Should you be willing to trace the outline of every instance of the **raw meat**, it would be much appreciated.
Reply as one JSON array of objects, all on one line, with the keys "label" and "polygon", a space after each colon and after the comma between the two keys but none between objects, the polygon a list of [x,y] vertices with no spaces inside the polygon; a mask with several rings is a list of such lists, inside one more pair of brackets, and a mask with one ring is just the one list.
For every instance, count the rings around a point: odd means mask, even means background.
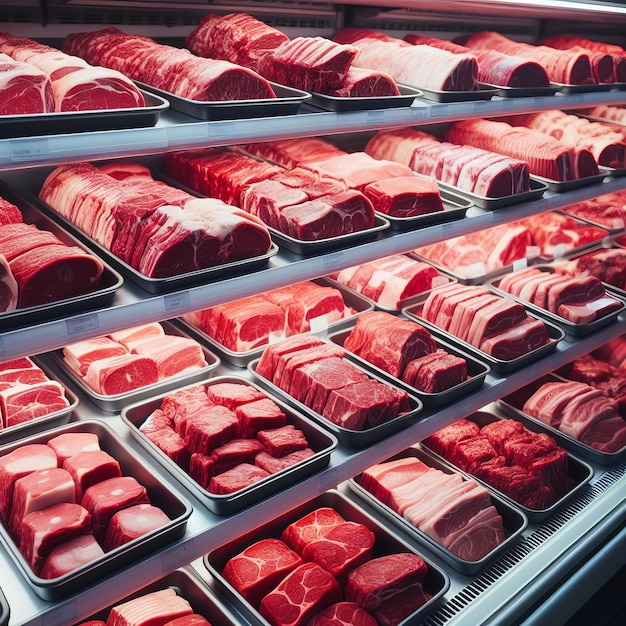
[{"label": "raw meat", "polygon": [[146,594],[116,605],[111,609],[107,622],[107,626],[126,626],[132,623],[164,624],[179,617],[192,614],[193,610],[187,600],[176,593],[175,589],[167,588]]},{"label": "raw meat", "polygon": [[88,488],[95,484],[108,479],[122,476],[122,474],[119,462],[107,452],[103,450],[90,450],[78,453],[66,459],[63,464],[63,469],[66,469],[71,475],[75,484],[75,500],[78,504],[82,502],[83,495]]},{"label": "raw meat", "polygon": [[230,494],[250,486],[259,481],[269,476],[269,473],[261,468],[249,463],[241,463],[223,473],[211,478],[206,491],[219,495]]},{"label": "raw meat", "polygon": [[296,451],[301,450],[307,447],[308,443],[303,432],[291,424],[273,429],[258,431],[257,438],[261,443],[266,452],[275,457],[281,457]]},{"label": "raw meat", "polygon": [[337,345],[325,343],[320,341],[320,344],[283,354],[277,360],[275,369],[273,373],[273,382],[282,389],[287,392],[291,389],[294,372],[305,365],[323,359],[331,357],[337,357],[341,358],[345,355],[345,351]]},{"label": "raw meat", "polygon": [[4,255],[0,254],[0,313],[14,310],[17,308],[18,298],[18,285],[12,273],[9,263]]},{"label": "raw meat", "polygon": [[71,369],[84,376],[92,362],[105,358],[124,355],[128,354],[128,350],[122,345],[114,341],[108,337],[95,337],[73,343],[63,348],[63,352],[64,360]]},{"label": "raw meat", "polygon": [[97,393],[103,395],[113,395],[122,394],[140,387],[156,383],[159,379],[157,362],[153,357],[136,354],[125,354],[120,356],[109,357],[92,362],[85,373],[84,382]]},{"label": "raw meat", "polygon": [[0,383],[0,414],[4,421],[4,427],[9,427],[27,422],[34,419],[61,411],[69,406],[69,402],[65,395],[64,387],[60,383],[46,378],[44,382],[28,382]]},{"label": "raw meat", "polygon": [[265,397],[258,400],[245,403],[235,408],[235,413],[239,422],[239,432],[247,437],[256,437],[258,432],[270,428],[277,428],[286,425],[286,415],[278,405],[270,398]]},{"label": "raw meat", "polygon": [[309,626],[377,626],[377,621],[370,615],[355,603],[351,602],[338,602],[319,613],[309,622]]},{"label": "raw meat", "polygon": [[337,525],[346,521],[336,510],[330,507],[319,507],[296,521],[288,525],[282,532],[280,538],[297,553],[301,554],[305,547],[310,543],[322,537]]},{"label": "raw meat", "polygon": [[590,274],[596,277],[603,282],[614,286],[620,289],[626,289],[626,250],[616,248],[614,249],[604,249],[588,253],[578,257],[562,265],[555,266],[556,271],[563,271],[573,276],[582,276]]},{"label": "raw meat", "polygon": [[209,385],[206,390],[206,396],[211,403],[223,405],[233,411],[242,405],[262,400],[266,398],[264,392],[250,385],[240,383],[226,382],[216,382]]},{"label": "raw meat", "polygon": [[433,353],[413,360],[408,363],[402,375],[402,380],[419,390],[426,393],[440,393],[464,382],[467,378],[467,362],[461,357],[450,354],[439,348]]},{"label": "raw meat", "polygon": [[180,467],[185,471],[189,471],[190,458],[191,454],[185,443],[181,435],[172,428],[168,426],[164,426],[159,428],[148,429],[142,428],[141,432],[170,458]]},{"label": "raw meat", "polygon": [[77,432],[73,433],[62,433],[47,440],[47,444],[54,452],[58,460],[59,466],[62,466],[66,459],[80,452],[96,451],[100,449],[99,438],[97,434],[88,432]]},{"label": "raw meat", "polygon": [[185,372],[206,367],[207,363],[202,348],[199,343],[188,337],[172,335],[165,335],[160,337],[148,339],[134,345],[131,351],[136,354],[151,357],[156,361],[157,369],[157,376],[159,380]]},{"label": "raw meat", "polygon": [[239,427],[237,418],[234,412],[224,406],[215,405],[209,407],[194,415],[187,417],[184,428],[184,438],[186,446],[190,452],[200,452],[208,455],[214,449],[239,436]]},{"label": "raw meat", "polygon": [[89,564],[104,556],[104,552],[102,548],[98,543],[93,535],[89,534],[83,534],[69,539],[58,545],[50,551],[43,564],[39,575],[43,579],[53,579],[61,577],[81,567]]},{"label": "raw meat", "polygon": [[269,380],[273,380],[278,361],[291,353],[314,346],[318,346],[323,344],[322,340],[318,337],[314,335],[297,335],[272,344],[265,348],[256,367],[257,374]]},{"label": "raw meat", "polygon": [[46,74],[30,64],[16,61],[6,54],[0,54],[0,88],[1,98],[0,115],[27,115],[54,112],[54,97],[50,80]]},{"label": "raw meat", "polygon": [[[206,469],[216,475],[228,470],[241,463],[254,463],[257,454],[263,450],[261,442],[255,439],[233,439],[212,451],[206,464]],[[208,477],[203,483],[208,483]],[[195,453],[196,456],[200,453]]]},{"label": "raw meat", "polygon": [[433,181],[415,176],[398,176],[369,183],[363,189],[363,193],[370,199],[375,210],[390,216],[398,218],[408,218],[443,211],[444,208],[437,184]]},{"label": "raw meat", "polygon": [[400,94],[398,87],[393,79],[388,73],[371,69],[358,67],[351,65],[340,87],[321,89],[320,92],[333,97],[346,98],[392,97]]},{"label": "raw meat", "polygon": [[165,332],[162,325],[157,322],[153,322],[120,330],[109,334],[108,337],[114,341],[125,346],[130,352],[134,343],[150,338],[164,336]]},{"label": "raw meat", "polygon": [[107,552],[156,530],[167,526],[171,521],[161,508],[146,503],[126,507],[114,513],[110,519],[107,526],[103,544],[103,548]]}]

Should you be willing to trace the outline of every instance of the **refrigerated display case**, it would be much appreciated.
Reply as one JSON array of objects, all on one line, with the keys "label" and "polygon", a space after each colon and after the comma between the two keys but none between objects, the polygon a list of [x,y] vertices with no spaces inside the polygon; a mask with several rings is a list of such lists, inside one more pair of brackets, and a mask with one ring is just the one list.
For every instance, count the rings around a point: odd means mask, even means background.
[{"label": "refrigerated display case", "polygon": [[[468,415],[626,331],[623,313],[615,322],[583,337],[567,336],[553,352],[527,367],[505,374],[490,373],[483,387],[446,406],[427,409],[415,423],[359,450],[341,444],[332,454],[327,467],[259,503],[224,517],[211,512],[197,494],[186,489],[133,438],[128,426],[116,412],[103,412],[87,400],[75,411],[74,418],[102,420],[112,426],[160,480],[185,494],[193,508],[183,538],[68,597],[52,601],[42,599],[32,590],[4,545],[0,551],[1,587],[10,608],[9,624],[73,624],[190,562],[215,587],[200,561],[204,554],[334,487],[348,491],[344,483],[373,464],[395,454],[452,421]],[[4,3],[0,10],[1,30],[59,45],[66,33],[111,25],[182,45],[185,37],[204,13],[247,11],[292,35],[301,34],[331,36],[340,27],[351,25],[378,28],[395,35],[408,31],[434,31],[447,38],[489,27],[530,43],[546,33],[574,31],[625,45],[626,6],[617,3],[468,1],[428,2],[348,2],[343,4],[266,2],[217,4],[128,1],[34,1],[27,3]],[[201,121],[171,109],[161,111],[156,124],[133,128],[54,131],[53,121],[47,130],[26,128],[16,137],[5,123],[0,141],[0,177],[17,190],[31,195],[54,165],[75,161],[131,158],[157,165],[163,152],[205,146],[224,146],[272,139],[330,135],[350,138],[385,128],[432,125],[476,117],[496,117],[551,108],[580,109],[600,104],[626,105],[626,90],[616,89],[450,102],[417,99],[409,106],[342,111],[324,110],[304,102],[295,115]],[[561,623],[621,568],[626,544],[626,461],[605,467],[593,463],[594,476],[576,496],[547,519],[530,524],[519,541],[479,574],[468,576],[448,570],[452,585],[424,622],[430,625],[469,624]],[[548,191],[540,198],[496,210],[471,207],[464,218],[406,231],[386,231],[373,241],[307,256],[281,249],[263,268],[244,274],[153,294],[127,279],[108,304],[79,312],[61,312],[53,319],[29,320],[27,324],[0,320],[0,360],[55,350],[69,342],[96,336],[144,322],[174,318],[190,312],[305,279],[317,278],[350,266],[542,212],[626,187],[626,178],[608,176],[595,184],[559,192]],[[219,373],[232,374],[233,368],[222,365]]]}]

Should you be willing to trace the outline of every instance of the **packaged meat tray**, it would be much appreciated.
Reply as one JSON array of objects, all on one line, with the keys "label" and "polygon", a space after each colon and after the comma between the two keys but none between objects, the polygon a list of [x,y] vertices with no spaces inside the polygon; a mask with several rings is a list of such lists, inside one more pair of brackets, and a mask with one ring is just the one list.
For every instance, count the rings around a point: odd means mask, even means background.
[{"label": "packaged meat tray", "polygon": [[[12,330],[18,327],[32,325],[86,311],[109,305],[118,289],[122,286],[124,281],[121,275],[98,255],[94,255],[103,263],[103,270],[100,278],[101,283],[95,290],[82,295],[58,300],[50,303],[24,307],[19,307],[10,311],[0,312],[0,331]],[[0,196],[20,209],[24,223],[32,224],[42,231],[48,231],[65,244],[69,246],[77,246],[92,254],[80,241],[39,210],[29,201],[19,195],[9,186],[0,182]]]},{"label": "packaged meat tray", "polygon": [[[105,411],[116,412],[128,405],[191,383],[207,378],[221,364],[218,356],[205,347],[200,348],[207,364],[193,369],[187,369],[180,373],[162,378],[152,383],[147,383],[131,390],[112,394],[101,393],[85,382],[85,378],[79,372],[72,368],[64,358],[63,349],[55,350],[47,355],[57,368],[61,370],[64,376],[98,407]],[[189,337],[182,322],[178,320],[169,320],[161,324],[166,336]]]},{"label": "packaged meat tray", "polygon": [[[146,620],[155,608],[162,613],[164,606],[173,609],[172,620],[179,615],[200,615],[210,623],[216,625],[235,626],[239,623],[227,605],[219,599],[193,569],[187,566],[172,572],[166,575],[136,592],[120,598],[118,602],[89,616],[88,620],[100,620],[105,623],[115,607],[113,614],[119,617],[126,615],[129,610],[137,611],[141,610],[141,598],[157,594],[164,599],[152,605],[152,610],[146,609]],[[74,625],[78,626],[86,621],[84,620]]]},{"label": "packaged meat tray", "polygon": [[[449,354],[465,359],[467,366],[467,379],[443,391],[431,392],[422,391],[404,382],[399,378],[391,375],[365,360],[350,352],[350,356],[366,369],[370,369],[383,379],[388,379],[393,385],[403,388],[420,399],[426,407],[440,407],[455,401],[474,391],[482,386],[486,377],[490,370],[489,366],[483,363],[441,339],[435,339],[437,349],[443,349]],[[328,335],[328,339],[339,346],[344,347],[344,342],[354,326],[350,328],[334,332]]]},{"label": "packaged meat tray", "polygon": [[421,90],[405,85],[397,85],[400,95],[390,96],[348,97],[334,96],[316,92],[312,92],[311,99],[306,103],[320,108],[336,112],[360,111],[392,108],[410,106],[416,98],[420,98],[424,95]]},{"label": "packaged meat tray", "polygon": [[306,102],[311,99],[311,94],[301,90],[270,82],[277,98],[246,100],[222,101],[200,101],[188,99],[143,83],[136,82],[141,89],[169,102],[171,109],[203,121],[221,121],[245,118],[254,118],[296,114],[302,103]]},{"label": "packaged meat tray", "polygon": [[[558,428],[524,411],[524,406],[529,398],[540,389],[543,384],[550,383],[559,383],[574,382],[553,373],[499,400],[498,407],[504,414],[523,423],[530,430],[536,432],[546,432],[555,439],[558,444],[580,457],[603,466],[612,465],[622,460],[626,455],[626,445],[612,452],[604,451],[582,442]],[[585,388],[581,384],[580,389]]]},{"label": "packaged meat tray", "polygon": [[[546,327],[548,339],[547,343],[528,351],[524,354],[510,359],[505,359],[493,356],[450,333],[443,330],[422,317],[423,302],[402,309],[402,313],[426,328],[437,338],[443,339],[449,343],[457,345],[465,352],[475,355],[481,361],[486,363],[496,374],[505,374],[528,365],[554,351],[559,341],[565,337],[564,330],[546,320],[541,320]],[[528,317],[535,319],[541,319],[529,311]]]},{"label": "packaged meat tray", "polygon": [[[365,561],[365,567],[370,568],[381,558],[395,558],[391,555],[411,555],[406,557],[412,561],[423,561],[427,569],[425,577],[421,583],[415,583],[411,600],[416,600],[419,591],[415,587],[423,589],[416,603],[426,600],[422,605],[414,608],[409,604],[409,596],[396,596],[395,605],[412,612],[408,614],[397,615],[393,622],[405,626],[421,622],[438,603],[449,587],[450,582],[446,573],[386,526],[379,522],[351,499],[336,490],[324,492],[316,498],[209,552],[204,559],[204,564],[223,592],[250,622],[262,626],[269,626],[270,622],[260,613],[264,610],[259,607],[258,591],[251,589],[247,600],[223,574],[227,563],[253,544],[265,541],[280,546],[278,539],[286,528],[304,521],[305,516],[321,515],[331,524],[345,520],[344,528],[349,531],[360,529],[359,537],[364,536],[371,546],[371,559]],[[348,591],[344,594],[339,591],[333,591],[333,598],[328,600],[323,606],[339,601],[341,597],[354,597],[353,592]],[[358,604],[372,607],[369,611],[382,611],[384,607],[379,608],[365,601],[365,595]],[[380,585],[384,581],[378,576],[375,584]],[[314,563],[308,562],[305,567],[311,567]],[[370,556],[368,551],[361,560]],[[273,583],[270,579],[269,584],[270,589]]]},{"label": "packaged meat tray", "polygon": [[[390,384],[372,372],[365,370],[347,356],[347,368],[361,380],[372,381],[388,386],[395,396],[399,391],[408,402],[408,410],[393,411],[395,416],[372,425],[366,424],[359,429],[337,424],[284,391],[276,384],[258,373],[257,369],[262,359],[255,360],[249,363],[248,368],[257,378],[263,386],[268,388],[275,395],[284,399],[298,410],[310,416],[326,430],[330,431],[341,443],[356,448],[366,447],[395,432],[411,424],[420,417],[420,413],[423,407],[423,403],[420,399],[400,388]],[[346,352],[335,345],[337,356]],[[321,342],[329,347],[334,345],[329,342]],[[335,380],[345,380],[343,375]],[[372,393],[362,396],[368,399]],[[360,384],[352,383],[350,387]]]},{"label": "packaged meat tray", "polygon": [[[546,519],[554,513],[564,504],[585,487],[593,475],[593,469],[589,464],[568,452],[564,454],[566,468],[565,481],[563,495],[548,506],[537,508],[532,508],[519,503],[513,498],[508,496],[501,490],[494,488],[491,484],[472,473],[463,471],[454,463],[440,455],[432,449],[432,445],[428,438],[421,443],[434,457],[441,459],[443,463],[449,464],[460,473],[470,475],[506,501],[510,502],[524,513],[530,523],[537,523]],[[485,410],[473,414],[463,420],[477,425],[480,430],[486,426],[507,419]],[[509,486],[514,484],[514,479],[510,478],[506,480]]]},{"label": "packaged meat tray", "polygon": [[[585,336],[605,326],[614,322],[626,306],[623,301],[604,289],[605,285],[597,277],[583,276],[575,278],[559,272],[556,267],[538,265],[494,280],[490,282],[490,288],[496,293],[521,303],[529,310],[551,321],[564,329],[566,333],[575,336]],[[508,285],[512,278],[517,275],[522,276],[526,274],[531,278],[539,280],[546,275],[554,276],[555,281],[560,277],[574,281],[579,281],[579,287],[575,284],[570,289],[582,289],[585,282],[593,282],[593,286],[588,288],[595,291],[589,291],[590,297],[583,303],[581,299],[567,309],[571,311],[570,320],[564,317],[519,295],[515,295],[507,288],[501,288],[504,284]],[[565,300],[563,306],[569,306]],[[597,297],[591,296],[597,293]]]},{"label": "packaged meat tray", "polygon": [[[320,278],[311,282],[321,286],[332,287],[340,291],[346,308],[352,312],[339,320],[329,323],[326,316],[312,319],[312,332],[320,333],[332,330],[337,330],[354,321],[355,317],[374,308],[372,301],[334,281],[326,278]],[[239,351],[231,349],[218,341],[193,322],[192,316],[188,316],[188,319],[182,319],[178,322],[188,335],[194,337],[209,347],[224,360],[236,366],[245,367],[253,360],[259,358],[266,345],[249,350]]]},{"label": "packaged meat tray", "polygon": [[[24,368],[23,374],[32,380],[33,384],[23,382],[17,383],[24,386],[25,393],[20,400],[18,395],[16,404],[21,405],[25,411],[30,411],[33,417],[19,423],[7,427],[5,423],[0,430],[0,444],[7,444],[44,429],[62,425],[70,421],[73,412],[79,404],[79,398],[61,382],[52,369],[48,368],[41,356],[28,359],[22,358],[6,363],[4,367],[13,365],[17,367],[11,368],[17,375],[17,370]],[[60,404],[59,398],[65,396],[65,406],[61,406],[45,414],[39,416],[35,414],[43,412],[46,400]],[[41,386],[42,392],[33,391],[37,395],[28,395],[27,385],[34,390]],[[45,392],[45,387],[49,381],[53,386],[51,393]],[[32,373],[26,360],[31,362],[34,368],[42,371]],[[0,379],[7,374],[12,374],[0,367]],[[0,424],[4,423],[4,418],[0,418]],[[48,382],[43,382],[45,376]],[[0,416],[4,412],[0,411]]]},{"label": "packaged meat tray", "polygon": [[157,94],[153,94],[141,89],[146,103],[144,107],[118,109],[108,109],[89,111],[74,111],[17,115],[6,115],[0,116],[0,138],[22,137],[87,132],[129,129],[155,126],[163,112],[169,108],[169,102]]},{"label": "packaged meat tray", "polygon": [[[241,411],[242,419],[248,419],[237,402],[244,406],[250,400],[254,403],[268,399],[271,406],[279,415],[279,422],[275,421],[272,416],[259,418],[262,424],[283,423],[285,427],[266,428],[265,432],[289,430],[287,445],[297,453],[290,465],[278,468],[278,463],[273,464],[272,472],[262,471],[255,463],[255,454],[265,451],[263,446],[249,444],[243,453],[246,457],[237,456],[237,462],[245,466],[246,474],[240,482],[252,472],[252,481],[227,493],[221,493],[208,484],[209,480],[203,480],[204,486],[190,474],[194,470],[189,464],[191,448],[197,447],[194,442],[187,448],[187,439],[183,440],[176,430],[177,442],[185,442],[185,450],[180,446],[171,457],[156,443],[161,435],[152,436],[153,425],[158,423],[161,407],[168,394],[163,394],[126,407],[121,412],[122,419],[130,428],[131,433],[140,444],[181,483],[196,494],[209,510],[218,515],[230,515],[292,485],[327,466],[332,451],[337,445],[336,438],[319,427],[272,395],[266,393],[249,380],[236,376],[219,376],[192,386],[181,388],[172,395],[175,399],[177,394],[183,397],[198,387],[209,393],[215,394],[230,393],[231,386],[246,387],[247,399],[227,398],[223,402],[230,402],[234,409],[228,411],[236,425],[235,411]],[[253,435],[240,435],[237,431],[222,429],[222,433],[206,441],[217,443],[217,447],[223,450],[232,440],[259,443]],[[197,456],[197,470],[211,474],[207,460]],[[200,425],[193,434],[201,436],[202,432]],[[177,400],[173,402],[168,399],[170,406],[175,407]],[[229,460],[224,450],[225,466]],[[306,447],[306,454],[298,455]],[[207,448],[207,453],[201,455],[208,457],[210,453]],[[172,433],[168,432],[168,437],[173,438]],[[205,466],[199,466],[206,460]]]},{"label": "packaged meat tray", "polygon": [[[46,601],[55,601],[75,593],[115,572],[135,563],[183,536],[192,510],[188,501],[164,484],[110,427],[96,420],[86,420],[49,430],[0,448],[0,461],[9,454],[20,454],[20,448],[37,454],[37,465],[42,469],[55,467],[61,457],[67,460],[64,472],[74,477],[85,471],[80,483],[88,493],[90,486],[96,487],[108,480],[123,480],[125,485],[116,487],[115,491],[130,495],[137,501],[150,504],[150,512],[158,513],[158,517],[147,515],[132,515],[135,520],[142,518],[147,521],[140,533],[116,523],[116,538],[122,542],[104,552],[99,547],[105,526],[99,525],[97,531],[94,519],[106,524],[105,507],[93,508],[93,516],[81,506],[63,501],[25,515],[20,526],[22,536],[27,528],[33,533],[43,522],[48,530],[50,522],[42,514],[49,509],[52,515],[69,520],[66,528],[57,527],[55,532],[64,534],[71,542],[94,538],[90,532],[100,532],[98,540],[88,547],[81,546],[84,555],[82,564],[73,567],[80,552],[73,543],[69,545],[71,552],[52,554],[48,560],[43,547],[46,536],[40,538],[38,551],[30,561],[23,555],[5,521],[0,527],[0,536],[8,551],[35,594]],[[48,537],[48,549],[61,548],[53,537]],[[28,546],[28,534],[20,543]],[[117,509],[111,504],[106,515]],[[28,469],[20,474],[25,477],[32,470]],[[68,554],[72,556],[71,567],[67,562]],[[39,561],[46,558],[42,569]],[[70,450],[81,449],[74,455]],[[92,531],[88,531],[90,518]],[[69,459],[79,459],[74,464]],[[75,491],[80,488],[75,481]]]},{"label": "packaged meat tray", "polygon": [[[364,501],[396,526],[407,533],[419,543],[432,551],[446,563],[464,575],[475,575],[488,565],[500,554],[511,547],[520,536],[527,525],[528,521],[525,515],[517,508],[498,496],[490,492],[489,497],[493,506],[502,519],[502,524],[504,535],[500,543],[483,556],[475,560],[463,559],[421,530],[368,490],[363,482],[363,474],[359,474],[348,482],[350,488]],[[429,467],[450,475],[458,473],[447,464],[424,449],[416,446],[408,448],[388,460],[393,461],[403,459],[417,459]]]}]

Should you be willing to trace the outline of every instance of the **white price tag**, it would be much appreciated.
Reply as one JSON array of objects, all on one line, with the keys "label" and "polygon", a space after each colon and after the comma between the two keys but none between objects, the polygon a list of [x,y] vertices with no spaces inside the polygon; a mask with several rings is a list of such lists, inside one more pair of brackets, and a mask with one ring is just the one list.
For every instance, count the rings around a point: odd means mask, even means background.
[{"label": "white price tag", "polygon": [[178,310],[191,306],[191,299],[189,291],[184,291],[179,293],[169,294],[163,297],[164,305],[164,309],[168,312]]},{"label": "white price tag", "polygon": [[528,263],[526,258],[520,258],[522,259],[518,259],[513,262],[513,271],[515,272],[520,271],[528,267]]},{"label": "white price tag", "polygon": [[280,333],[272,332],[270,332],[268,336],[268,343],[270,344],[274,344],[286,338],[285,332],[284,331]]},{"label": "white price tag", "polygon": [[310,325],[310,329],[312,333],[316,333],[326,331],[329,325],[328,318],[326,314],[309,319]]},{"label": "white price tag", "polygon": [[72,318],[66,320],[66,331],[68,336],[78,335],[91,332],[99,328],[99,320],[97,312]]},{"label": "white price tag", "polygon": [[49,143],[47,138],[40,138],[36,139],[30,139],[12,140],[10,143],[10,147],[11,159],[14,161],[25,161],[45,155],[49,154]]},{"label": "white price tag", "polygon": [[345,262],[345,257],[343,251],[332,254],[324,256],[323,259],[323,269],[331,271],[337,268],[342,266]]}]

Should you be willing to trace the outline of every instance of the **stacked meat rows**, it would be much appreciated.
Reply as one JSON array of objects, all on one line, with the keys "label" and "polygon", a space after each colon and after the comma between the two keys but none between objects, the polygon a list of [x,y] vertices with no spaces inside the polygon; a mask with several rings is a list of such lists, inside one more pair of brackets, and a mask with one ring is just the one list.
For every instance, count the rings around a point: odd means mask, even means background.
[{"label": "stacked meat rows", "polygon": [[505,275],[498,283],[498,288],[548,311],[574,324],[588,324],[622,308],[623,303],[606,292],[602,283],[597,277],[585,274],[573,277],[558,271],[551,272],[532,267]]},{"label": "stacked meat rows", "polygon": [[270,537],[259,540],[228,560],[220,573],[272,626],[294,625],[324,626],[333,615],[342,615],[342,623],[370,625],[400,623],[429,600],[431,596],[423,586],[429,567],[418,555],[403,552],[374,557],[376,534],[362,523],[347,520],[332,507],[320,507],[291,523],[282,530],[279,537]]},{"label": "stacked meat rows", "polygon": [[201,346],[191,338],[177,335],[167,334],[159,323],[153,323],[70,344],[63,348],[63,359],[68,368],[97,394],[112,395],[123,393],[158,382],[166,378],[208,366]]},{"label": "stacked meat rows", "polygon": [[268,380],[297,400],[340,427],[357,431],[372,428],[390,420],[410,410],[408,394],[401,390],[373,379],[343,358],[345,351],[337,345],[326,343],[314,335],[299,335],[271,345],[265,349],[256,367],[256,373]]},{"label": "stacked meat rows", "polygon": [[528,316],[522,305],[507,298],[493,294],[485,286],[471,286],[452,284],[432,291],[424,303],[421,314],[423,318],[440,328],[497,359],[510,361],[526,354],[546,344],[549,340],[546,326],[542,321]]},{"label": "stacked meat rows", "polygon": [[231,494],[314,455],[303,432],[290,423],[282,409],[263,392],[247,384],[235,382],[216,382],[205,387],[199,385],[179,390],[166,395],[160,406],[140,425],[140,431],[198,483],[204,489],[215,494]]},{"label": "stacked meat rows", "polygon": [[64,387],[56,381],[49,379],[46,373],[29,358],[24,357],[5,362],[0,364],[0,428],[7,428],[63,410],[69,406]]},{"label": "stacked meat rows", "polygon": [[72,34],[66,37],[63,47],[65,51],[94,63],[120,71],[135,80],[193,101],[226,101],[276,98],[275,92],[268,81],[252,70],[224,60],[204,59],[185,50],[162,44],[144,36],[126,34],[114,27],[97,31]]},{"label": "stacked meat rows", "polygon": [[0,295],[0,312],[46,304],[91,293],[99,288],[104,267],[100,260],[77,246],[67,245],[49,231],[40,229],[33,224],[23,222],[21,212],[15,205],[0,198]]},{"label": "stacked meat rows", "polygon": [[464,480],[458,473],[448,473],[427,465],[417,458],[408,456],[374,465],[363,472],[360,481],[361,486],[382,502],[460,559],[467,561],[479,561],[491,552],[504,541],[505,536],[502,518],[493,505],[488,490],[471,479]]},{"label": "stacked meat rows", "polygon": [[2,75],[0,111],[4,114],[27,114],[133,108],[145,106],[144,96],[130,79],[120,72],[108,68],[93,66],[79,58],[71,56],[51,47],[26,38],[15,37],[6,32],[0,34],[0,64]]},{"label": "stacked meat rows", "polygon": [[550,507],[566,494],[568,481],[567,454],[549,435],[533,433],[524,427],[521,423],[511,419],[495,420],[481,427],[469,419],[462,419],[436,432],[424,441],[428,447],[464,471],[487,483],[513,500],[529,509],[542,510]]},{"label": "stacked meat rows", "polygon": [[602,105],[597,105],[597,106],[583,110],[582,112],[590,117],[615,122],[619,124],[623,124],[626,123],[626,109],[620,106]]},{"label": "stacked meat rows", "polygon": [[626,250],[621,248],[610,248],[599,250],[582,255],[571,260],[555,266],[557,271],[566,273],[572,276],[585,276],[590,274],[602,281],[623,290],[626,289]]},{"label": "stacked meat rows", "polygon": [[443,349],[439,348],[429,331],[412,321],[400,319],[391,314],[379,311],[365,313],[358,317],[356,324],[344,340],[344,348],[386,372],[419,390],[428,393],[438,393],[449,389],[467,380],[467,363],[463,358],[450,354]]},{"label": "stacked meat rows", "polygon": [[271,341],[309,331],[313,328],[321,329],[355,312],[345,305],[341,292],[334,288],[307,281],[268,291],[261,294],[229,302],[187,315],[186,319],[228,349],[237,352],[245,352],[266,345]]},{"label": "stacked meat rows", "polygon": [[118,460],[101,448],[98,435],[88,432],[73,432],[58,435],[49,439],[47,443],[25,444],[0,457],[0,518],[26,562],[38,577],[52,579],[66,574],[103,556],[107,552],[168,524],[170,520],[163,510],[151,504],[146,488],[133,477],[123,474]]},{"label": "stacked meat rows", "polygon": [[41,199],[93,239],[126,263],[148,277],[163,278],[266,254],[271,246],[271,239],[264,224],[244,211],[213,198],[200,199],[180,190],[153,179],[146,168],[133,164],[115,164],[99,167],[86,163],[75,163],[58,167],[45,179],[39,194]]}]

